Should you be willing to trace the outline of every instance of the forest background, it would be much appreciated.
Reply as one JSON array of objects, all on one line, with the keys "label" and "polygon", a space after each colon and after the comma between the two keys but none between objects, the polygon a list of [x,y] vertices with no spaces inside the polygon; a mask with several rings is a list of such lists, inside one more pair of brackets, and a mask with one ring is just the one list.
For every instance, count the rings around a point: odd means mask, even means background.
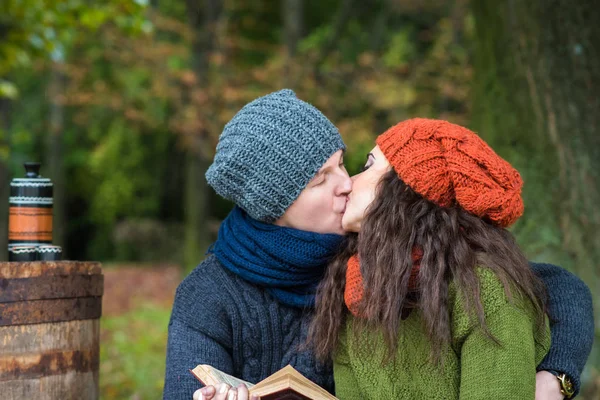
[{"label": "forest background", "polygon": [[[0,4],[0,247],[6,246],[9,180],[24,176],[24,161],[42,161],[42,174],[54,182],[54,243],[62,246],[67,259],[102,261],[107,279],[102,327],[101,396],[107,399],[160,399],[167,327],[174,287],[201,259],[232,205],[209,190],[203,178],[222,128],[241,106],[258,96],[286,87],[294,89],[299,97],[317,106],[338,126],[348,146],[346,165],[351,174],[358,171],[376,135],[402,119],[418,116],[446,119],[472,128],[521,171],[524,179],[525,216],[511,229],[530,260],[551,262],[572,270],[588,284],[595,298],[596,321],[600,321],[600,190],[600,9],[590,0],[573,3],[566,0],[499,1],[489,0],[169,0],[3,0]],[[600,347],[595,346],[583,376],[582,399],[600,398]]]}]

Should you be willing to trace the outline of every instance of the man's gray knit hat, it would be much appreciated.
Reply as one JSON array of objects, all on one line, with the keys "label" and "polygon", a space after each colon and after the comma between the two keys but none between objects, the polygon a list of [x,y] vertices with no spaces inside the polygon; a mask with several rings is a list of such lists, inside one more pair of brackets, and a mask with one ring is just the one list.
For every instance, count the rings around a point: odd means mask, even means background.
[{"label": "man's gray knit hat", "polygon": [[234,202],[255,219],[266,222],[272,222],[279,218],[296,199],[326,161],[337,151],[346,147],[336,127],[315,107],[297,98],[293,90],[285,89],[256,99],[242,108],[225,127],[219,139],[214,160],[206,174],[207,181],[219,195]]}]

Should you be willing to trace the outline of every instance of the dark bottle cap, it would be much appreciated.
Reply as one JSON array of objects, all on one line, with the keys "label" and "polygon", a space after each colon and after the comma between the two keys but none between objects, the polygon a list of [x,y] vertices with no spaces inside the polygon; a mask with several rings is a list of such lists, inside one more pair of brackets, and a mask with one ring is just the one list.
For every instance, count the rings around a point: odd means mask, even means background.
[{"label": "dark bottle cap", "polygon": [[24,165],[26,172],[26,178],[38,178],[41,164],[37,162],[25,162]]},{"label": "dark bottle cap", "polygon": [[37,247],[38,258],[37,256],[37,260],[48,261],[56,261],[62,259],[62,249],[60,246],[48,245],[41,245]]},{"label": "dark bottle cap", "polygon": [[9,261],[20,262],[34,261],[38,260],[39,255],[36,246],[9,246]]}]

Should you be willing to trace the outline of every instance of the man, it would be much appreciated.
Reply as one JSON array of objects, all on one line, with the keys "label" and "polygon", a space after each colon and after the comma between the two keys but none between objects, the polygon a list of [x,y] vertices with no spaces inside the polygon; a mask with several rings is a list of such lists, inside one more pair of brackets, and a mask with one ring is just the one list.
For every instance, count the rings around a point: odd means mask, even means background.
[{"label": "man", "polygon": [[[225,127],[218,145],[214,161],[206,175],[208,182],[219,194],[237,205],[221,226],[218,239],[207,258],[182,282],[177,291],[169,327],[164,399],[191,399],[199,384],[188,370],[199,364],[209,364],[222,371],[253,383],[263,379],[289,364],[327,390],[333,391],[333,380],[330,366],[317,363],[309,350],[299,350],[305,342],[315,289],[327,265],[343,239],[341,220],[352,184],[343,164],[344,144],[335,126],[316,108],[298,99],[291,90],[283,90],[257,99],[242,108]],[[533,265],[549,287],[551,315],[558,322],[552,327],[553,347],[540,369],[564,372],[578,386],[580,373],[591,348],[593,325],[590,291],[576,277],[557,267],[542,265]],[[537,388],[560,394],[557,378],[553,378]],[[224,386],[217,399],[237,393]],[[573,349],[569,336],[578,336],[583,340]],[[203,397],[210,398],[215,394],[214,388],[206,388]],[[563,294],[566,287],[575,288],[571,294]]]}]

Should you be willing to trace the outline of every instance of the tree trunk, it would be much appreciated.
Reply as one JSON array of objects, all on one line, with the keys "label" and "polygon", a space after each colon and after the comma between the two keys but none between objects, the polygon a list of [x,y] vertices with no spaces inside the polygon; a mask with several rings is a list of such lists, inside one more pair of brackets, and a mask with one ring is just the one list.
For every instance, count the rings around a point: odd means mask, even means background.
[{"label": "tree trunk", "polygon": [[327,41],[322,48],[321,48],[313,69],[316,77],[321,80],[320,71],[321,64],[323,64],[329,55],[335,48],[353,14],[355,0],[342,0],[334,17],[332,23],[332,31]]},{"label": "tree trunk", "polygon": [[[8,203],[10,191],[10,173],[7,155],[0,154],[0,261],[5,261],[8,257]],[[10,100],[5,98],[0,98],[0,149],[10,149],[9,139],[10,119]]]},{"label": "tree trunk", "polygon": [[393,0],[385,0],[380,3],[380,8],[374,21],[372,27],[369,41],[370,43],[369,47],[371,51],[377,52],[381,50],[385,41],[385,35],[387,34],[388,24],[392,16],[392,12],[390,8],[391,2]]},{"label": "tree trunk", "polygon": [[[64,106],[59,102],[59,96],[64,92],[65,82],[65,77],[61,70],[62,61],[55,61],[52,66],[48,95],[50,101],[49,132],[47,133],[46,154],[46,174],[52,181],[54,186],[53,191],[53,243],[65,247],[65,230],[66,226],[65,209],[65,175],[63,157]],[[66,254],[66,249],[63,248],[63,254]]]},{"label": "tree trunk", "polygon": [[494,148],[518,167],[524,178],[525,215],[513,230],[519,243],[530,257],[560,264],[575,270],[595,292],[599,286],[597,261],[600,257],[600,139],[600,95],[600,9],[592,2],[572,2],[567,0],[494,2],[485,0],[474,0],[471,4],[474,15],[476,35],[473,118],[473,125]]},{"label": "tree trunk", "polygon": [[572,259],[572,263],[582,273],[593,271],[600,253],[600,209],[596,206],[600,200],[598,189],[600,182],[600,121],[598,89],[600,85],[600,12],[588,2],[574,4],[565,0],[522,2],[492,2],[478,0],[473,2],[476,25],[474,124],[498,148],[522,167],[526,180],[525,192],[531,212],[525,215],[528,219],[539,218],[535,225],[539,228],[549,226],[547,211],[535,210],[548,204],[555,210],[554,215],[562,248]]},{"label": "tree trunk", "polygon": [[292,77],[292,66],[293,66],[298,44],[302,36],[303,24],[303,0],[286,0],[282,2],[282,12],[284,24],[284,32],[286,48],[285,84],[289,87],[294,87],[294,80]]},{"label": "tree trunk", "polygon": [[200,262],[209,245],[208,210],[208,194],[209,190],[204,177],[208,164],[201,155],[190,149],[187,154],[186,159],[185,214],[185,234],[184,257],[185,269],[188,270],[192,268]]},{"label": "tree trunk", "polygon": [[[210,164],[206,142],[208,135],[207,129],[203,128],[190,142],[186,159],[185,229],[184,262],[184,268],[188,270],[200,262],[210,243],[210,235],[208,223],[209,217],[209,198],[210,190],[205,179],[205,172]],[[209,84],[208,75],[210,55],[215,48],[217,26],[222,10],[221,2],[217,0],[204,0],[203,9],[195,1],[187,0],[189,23],[193,28],[197,35],[193,45],[193,67],[201,87],[206,90]]]}]

